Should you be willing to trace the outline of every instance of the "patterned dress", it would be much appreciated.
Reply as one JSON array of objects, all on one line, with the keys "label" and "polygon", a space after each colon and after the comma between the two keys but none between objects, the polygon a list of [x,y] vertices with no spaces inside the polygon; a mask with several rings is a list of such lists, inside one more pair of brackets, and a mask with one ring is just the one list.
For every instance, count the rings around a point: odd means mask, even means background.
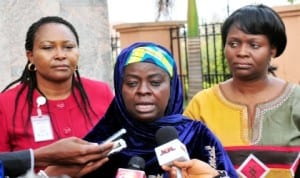
[{"label": "patterned dress", "polygon": [[294,84],[287,83],[282,93],[276,98],[264,103],[257,104],[255,111],[255,117],[251,127],[248,115],[248,110],[247,106],[238,103],[234,103],[225,98],[219,85],[213,87],[199,92],[192,99],[185,110],[184,115],[203,122],[215,133],[225,147],[240,177],[259,177],[286,178],[295,176],[295,172],[299,163],[300,141],[300,87]]}]

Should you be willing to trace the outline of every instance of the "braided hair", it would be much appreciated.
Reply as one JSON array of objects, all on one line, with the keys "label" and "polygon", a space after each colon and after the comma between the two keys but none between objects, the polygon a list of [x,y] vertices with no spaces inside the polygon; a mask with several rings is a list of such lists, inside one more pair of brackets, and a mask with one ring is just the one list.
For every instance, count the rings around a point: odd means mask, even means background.
[{"label": "braided hair", "polygon": [[[18,105],[22,93],[25,92],[25,89],[28,88],[26,95],[26,102],[28,105],[27,117],[25,121],[25,128],[29,126],[30,122],[30,118],[33,110],[33,93],[36,88],[46,99],[46,97],[39,89],[37,85],[36,72],[30,69],[31,62],[28,60],[20,77],[6,86],[1,92],[2,93],[9,89],[14,85],[19,83],[22,84],[15,98],[14,112],[12,120],[13,122],[13,128],[15,128],[17,117],[16,119],[17,108],[21,106]],[[31,25],[28,30],[26,35],[25,46],[26,51],[31,51],[33,50],[35,35],[39,28],[45,24],[54,23],[62,24],[69,28],[74,35],[76,39],[77,44],[79,47],[79,38],[77,33],[75,29],[72,24],[60,17],[56,16],[48,16],[40,19]],[[81,104],[78,98],[74,97],[77,105],[80,109],[84,116],[87,124],[94,125],[91,118],[91,114],[96,115],[94,116],[99,117],[91,106],[88,97],[82,84],[80,75],[78,70],[76,70],[72,77],[72,84],[71,91],[72,95],[75,95],[75,89],[79,90],[81,100],[84,104]],[[54,131],[57,135],[59,137],[58,133],[54,127]],[[46,102],[48,110],[49,111],[49,106]],[[50,119],[51,119],[50,111],[49,113]],[[15,132],[14,130],[13,136],[15,136]]]}]

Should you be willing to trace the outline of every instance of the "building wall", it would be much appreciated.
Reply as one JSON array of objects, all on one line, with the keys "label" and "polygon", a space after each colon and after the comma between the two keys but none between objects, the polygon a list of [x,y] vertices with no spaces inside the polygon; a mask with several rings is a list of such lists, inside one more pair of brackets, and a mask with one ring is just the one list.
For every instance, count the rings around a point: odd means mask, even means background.
[{"label": "building wall", "polygon": [[287,45],[285,50],[283,54],[277,58],[273,59],[272,62],[273,65],[278,67],[277,71],[276,72],[277,76],[291,82],[300,84],[300,55],[299,51],[300,41],[300,33],[299,35],[300,27],[300,4],[296,5],[293,5],[273,7],[274,10],[277,11],[282,18],[284,22],[286,27],[287,39]]},{"label": "building wall", "polygon": [[1,62],[0,69],[1,73],[0,78],[0,91],[13,80],[20,76],[27,61],[25,53],[25,39],[27,30],[32,23],[44,16],[60,16],[72,23],[79,34],[80,47],[79,71],[82,76],[105,81],[112,85],[112,71],[111,52],[108,15],[107,0],[0,0],[0,46]]},{"label": "building wall", "polygon": [[[112,27],[119,33],[120,39],[120,48],[123,49],[128,46],[136,42],[153,42],[161,45],[168,49],[173,55],[176,61],[177,67],[180,73],[179,65],[181,64],[179,60],[183,57],[180,55],[181,51],[178,51],[181,45],[178,39],[180,38],[179,29],[184,27],[185,22],[181,21],[166,21],[164,22],[156,22],[134,23],[127,23],[115,25]],[[174,32],[171,34],[172,29]]]}]

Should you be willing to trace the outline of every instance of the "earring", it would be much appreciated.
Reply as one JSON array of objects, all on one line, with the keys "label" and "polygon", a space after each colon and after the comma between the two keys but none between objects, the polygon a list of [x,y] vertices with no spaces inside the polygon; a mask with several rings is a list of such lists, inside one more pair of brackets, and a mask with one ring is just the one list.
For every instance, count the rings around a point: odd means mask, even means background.
[{"label": "earring", "polygon": [[78,71],[78,67],[79,68],[77,64],[75,67],[75,71]]},{"label": "earring", "polygon": [[36,71],[35,65],[33,63],[29,63],[27,67],[28,70],[32,72]]}]

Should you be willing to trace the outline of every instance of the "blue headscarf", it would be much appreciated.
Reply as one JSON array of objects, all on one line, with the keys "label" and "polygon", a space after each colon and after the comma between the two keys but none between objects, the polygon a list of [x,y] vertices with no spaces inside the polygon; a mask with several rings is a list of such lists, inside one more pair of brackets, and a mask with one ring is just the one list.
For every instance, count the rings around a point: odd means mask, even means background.
[{"label": "blue headscarf", "polygon": [[[123,50],[118,57],[116,63],[114,73],[114,80],[115,92],[116,96],[115,99],[117,100],[116,104],[117,104],[124,117],[128,123],[135,125],[133,120],[127,116],[127,112],[123,100],[121,90],[122,92],[123,73],[124,69],[128,64],[136,62],[147,62],[152,63],[156,65],[161,68],[168,73],[171,79],[171,92],[169,102],[165,114],[167,116],[171,116],[175,114],[182,114],[183,110],[183,99],[182,86],[178,76],[175,62],[172,56],[168,51],[168,50],[161,46],[153,43],[143,43],[139,42],[141,43],[136,43]],[[171,120],[167,119],[159,119],[152,124],[159,126],[164,123],[169,122],[174,123],[174,116]],[[142,54],[140,52],[140,56],[136,56],[139,51],[146,51]],[[158,54],[152,56],[150,52]]]},{"label": "blue headscarf", "polygon": [[[192,120],[182,116],[183,106],[183,99],[182,86],[178,76],[175,61],[170,53],[163,47],[157,44],[146,42],[141,42],[133,44],[122,51],[117,59],[114,70],[114,76],[115,96],[105,115],[85,138],[88,141],[100,143],[117,131],[122,128],[126,128],[127,132],[122,138],[127,142],[127,148],[116,154],[110,156],[110,161],[96,171],[85,177],[114,177],[118,168],[126,168],[130,158],[134,156],[139,156],[144,158],[146,162],[145,171],[148,175],[155,175],[164,173],[157,161],[154,149],[157,145],[155,138],[155,134],[158,129],[165,126],[174,126],[178,132],[179,138],[187,146],[190,156],[209,162],[208,151],[204,151],[205,143],[211,144],[216,147],[216,150],[222,152],[217,156],[223,158],[216,162],[218,168],[227,170],[228,164],[230,169],[234,169],[225,154],[224,156],[223,148],[213,135],[201,122]],[[170,87],[170,96],[164,116],[152,122],[144,122],[131,118],[126,109],[122,95],[122,85],[124,74],[124,68],[134,62],[149,62],[154,64],[166,71],[170,77],[171,84]]]},{"label": "blue headscarf", "polygon": [[173,58],[169,52],[165,50],[162,46],[148,45],[146,46],[141,46],[134,49],[133,49],[125,62],[125,65],[141,62],[147,62],[152,63],[164,70],[165,72],[169,74],[170,78],[172,78],[174,72],[175,62]]},{"label": "blue headscarf", "polygon": [[3,167],[1,159],[0,161],[0,178],[4,178],[4,168]]}]

